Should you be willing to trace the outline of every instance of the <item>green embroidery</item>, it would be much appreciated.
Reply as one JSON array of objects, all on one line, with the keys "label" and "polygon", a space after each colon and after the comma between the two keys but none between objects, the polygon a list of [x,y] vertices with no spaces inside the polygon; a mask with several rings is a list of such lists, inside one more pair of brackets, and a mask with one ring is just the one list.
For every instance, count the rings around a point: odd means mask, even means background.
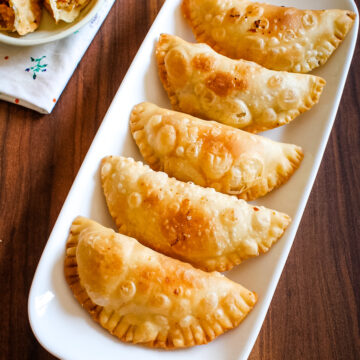
[{"label": "green embroidery", "polygon": [[35,62],[36,64],[33,66],[25,69],[26,72],[32,72],[34,81],[37,77],[37,73],[42,72],[46,72],[46,68],[48,64],[41,64],[41,61],[47,56],[43,56],[40,58],[35,58],[31,57],[31,62]]}]

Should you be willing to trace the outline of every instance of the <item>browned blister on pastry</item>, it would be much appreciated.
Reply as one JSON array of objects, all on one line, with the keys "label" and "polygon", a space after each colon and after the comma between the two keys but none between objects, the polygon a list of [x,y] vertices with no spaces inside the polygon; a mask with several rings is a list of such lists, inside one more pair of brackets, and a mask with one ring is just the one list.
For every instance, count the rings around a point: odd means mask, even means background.
[{"label": "browned blister on pastry", "polygon": [[102,161],[101,179],[108,208],[120,232],[135,238],[143,244],[169,256],[188,262],[197,267],[207,271],[226,271],[246,259],[267,251],[281,237],[290,222],[290,218],[285,214],[259,206],[253,206],[235,197],[222,194],[211,188],[207,188],[169,178],[165,173],[153,171],[147,166],[130,158],[118,157],[107,157]]},{"label": "browned blister on pastry", "polygon": [[290,7],[284,7],[244,0],[183,0],[182,6],[183,14],[191,26],[198,41],[207,43],[218,52],[235,59],[245,59],[254,61],[270,69],[305,73],[325,63],[347,34],[353,25],[356,13],[346,10],[302,10]]},{"label": "browned blister on pastry", "polygon": [[115,336],[126,342],[168,349],[188,347],[208,343],[226,331],[238,326],[255,305],[257,299],[256,294],[216,272],[208,273],[194,268],[190,265],[165,256],[145,247],[132,238],[117,233],[83,217],[78,217],[72,224],[66,247],[65,270],[65,277],[79,303],[89,312],[93,319]]},{"label": "browned blister on pastry", "polygon": [[69,23],[73,22],[80,14],[80,13],[88,4],[91,0],[44,0],[44,4],[47,9],[53,17],[56,22],[63,21]]},{"label": "browned blister on pastry", "polygon": [[252,200],[265,195],[272,190],[287,181],[298,167],[303,157],[302,149],[295,145],[276,142],[261,136],[248,133],[216,122],[202,120],[186,114],[164,109],[150,103],[142,103],[134,107],[131,114],[130,125],[132,134],[144,158],[154,170],[160,170],[182,181],[191,181],[201,186],[212,187],[223,193],[233,195],[246,200]]},{"label": "browned blister on pastry", "polygon": [[0,0],[0,30],[11,31],[16,31],[20,35],[25,35],[36,30],[40,24],[41,16],[42,12],[39,0]]},{"label": "browned blister on pastry", "polygon": [[277,127],[288,123],[317,103],[326,81],[318,76],[275,71],[269,70],[253,62],[242,60],[232,60],[215,52],[207,44],[197,44],[189,43],[175,36],[162,34],[156,47],[156,55],[158,63],[160,78],[168,94],[174,109],[205,119],[211,119],[246,131],[255,133]]}]

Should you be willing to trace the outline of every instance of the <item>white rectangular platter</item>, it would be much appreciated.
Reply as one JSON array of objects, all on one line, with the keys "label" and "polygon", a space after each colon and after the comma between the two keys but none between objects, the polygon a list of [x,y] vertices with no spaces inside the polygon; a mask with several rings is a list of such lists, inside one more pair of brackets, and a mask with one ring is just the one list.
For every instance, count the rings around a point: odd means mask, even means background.
[{"label": "white rectangular platter", "polygon": [[91,320],[90,316],[79,306],[67,285],[63,273],[63,266],[65,243],[71,222],[78,215],[88,216],[106,226],[115,227],[107,211],[99,179],[99,163],[105,155],[123,155],[142,160],[129,131],[128,121],[131,107],[144,100],[169,108],[170,104],[158,77],[154,54],[154,45],[161,33],[175,34],[193,42],[194,38],[180,11],[180,0],[167,0],[144,41],[113,101],[94,140],[70,191],[51,234],[36,271],[29,296],[28,310],[32,330],[39,341],[49,352],[62,359],[128,359],[193,359],[222,360],[247,359],[261,327],[291,247],[312,186],[334,121],[355,47],[358,28],[358,12],[353,0],[289,0],[285,1],[271,0],[273,4],[296,6],[302,8],[337,8],[353,10],[357,13],[356,24],[343,43],[326,64],[314,73],[326,78],[327,84],[318,105],[289,124],[281,128],[264,133],[268,137],[279,141],[297,144],[303,147],[305,155],[303,163],[288,183],[255,203],[288,213],[294,220],[281,240],[266,254],[255,259],[247,261],[226,274],[229,278],[258,293],[259,300],[254,309],[238,328],[225,334],[209,344],[184,350],[170,351],[153,350],[120,342]]}]

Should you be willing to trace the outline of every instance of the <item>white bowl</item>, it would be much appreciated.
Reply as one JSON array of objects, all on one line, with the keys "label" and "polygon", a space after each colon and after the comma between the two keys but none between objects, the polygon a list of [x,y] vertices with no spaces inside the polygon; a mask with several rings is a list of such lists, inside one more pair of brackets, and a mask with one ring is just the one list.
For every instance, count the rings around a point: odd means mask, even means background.
[{"label": "white bowl", "polygon": [[78,30],[93,18],[104,2],[104,0],[92,0],[81,12],[78,18],[77,18],[71,23],[66,23],[62,21],[56,24],[55,21],[45,8],[44,8],[39,28],[35,31],[24,36],[20,36],[15,32],[0,31],[0,42],[12,45],[23,46],[31,46],[50,42],[64,38]]}]

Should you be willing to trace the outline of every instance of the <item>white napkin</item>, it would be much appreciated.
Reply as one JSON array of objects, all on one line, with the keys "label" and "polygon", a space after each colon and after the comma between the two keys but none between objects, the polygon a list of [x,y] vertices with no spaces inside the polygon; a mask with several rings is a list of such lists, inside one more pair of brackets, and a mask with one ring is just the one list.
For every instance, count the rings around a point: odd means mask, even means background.
[{"label": "white napkin", "polygon": [[29,47],[19,47],[0,44],[0,99],[21,105],[45,114],[51,113],[52,110],[71,76],[110,10],[115,0],[105,0],[103,5],[91,21],[78,31],[64,39],[47,44]]}]

